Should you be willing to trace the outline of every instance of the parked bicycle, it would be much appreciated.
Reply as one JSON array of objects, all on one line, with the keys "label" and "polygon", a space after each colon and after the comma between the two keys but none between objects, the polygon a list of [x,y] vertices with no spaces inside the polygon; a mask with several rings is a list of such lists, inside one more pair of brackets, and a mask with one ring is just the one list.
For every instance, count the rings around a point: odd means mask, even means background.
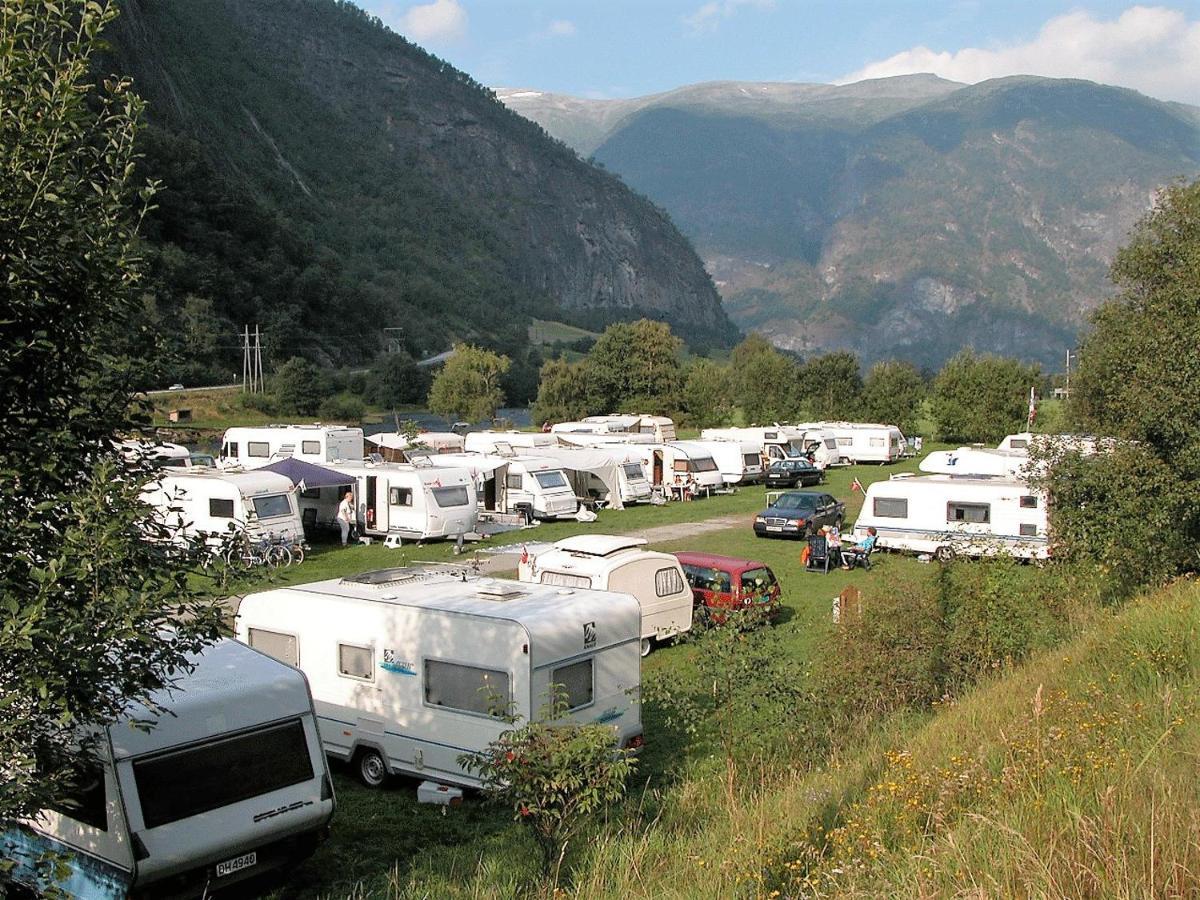
[{"label": "parked bicycle", "polygon": [[245,567],[266,566],[272,568],[291,565],[295,562],[302,562],[304,557],[304,544],[291,538],[263,537],[253,540],[244,534],[241,539],[233,542],[226,550],[224,558],[227,565]]}]

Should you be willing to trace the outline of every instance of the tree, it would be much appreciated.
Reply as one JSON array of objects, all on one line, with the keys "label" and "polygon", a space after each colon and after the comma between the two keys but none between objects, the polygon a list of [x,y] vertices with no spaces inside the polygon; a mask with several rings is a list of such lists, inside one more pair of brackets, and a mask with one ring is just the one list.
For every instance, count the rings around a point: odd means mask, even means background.
[{"label": "tree", "polygon": [[697,359],[687,368],[683,391],[683,406],[689,423],[700,429],[729,423],[732,417],[733,409],[730,399],[730,370],[708,359]]},{"label": "tree", "polygon": [[80,760],[95,751],[86,734],[117,719],[131,700],[143,700],[189,668],[189,655],[217,636],[218,608],[194,594],[185,563],[144,538],[164,535],[138,497],[149,472],[117,454],[113,439],[136,426],[135,389],[163,377],[152,365],[158,354],[140,325],[136,229],[153,189],[134,182],[134,145],[143,108],[125,80],[111,76],[94,85],[90,70],[101,32],[117,13],[110,3],[47,4],[33,0],[0,0],[0,271],[0,517],[0,760],[0,819],[20,818],[66,798],[76,784]]},{"label": "tree", "polygon": [[894,360],[876,363],[871,369],[864,383],[860,404],[861,413],[867,420],[897,426],[907,436],[916,432],[919,411],[926,394],[926,384],[918,371],[911,363]]},{"label": "tree", "polygon": [[1037,366],[1024,364],[1014,359],[987,355],[978,356],[968,347],[948,361],[935,379],[932,394],[932,409],[941,440],[969,442],[994,442],[1013,432],[1022,430],[1026,422],[1030,390],[1041,384],[1042,376]]},{"label": "tree", "polygon": [[300,357],[293,357],[278,369],[273,378],[273,390],[279,406],[285,412],[305,416],[317,415],[323,400],[331,394],[331,383],[320,368],[310,361]]},{"label": "tree", "polygon": [[839,351],[812,358],[806,362],[800,374],[803,391],[801,403],[811,417],[818,420],[846,420],[854,418],[858,415],[863,384],[858,357],[847,351]]},{"label": "tree", "polygon": [[672,413],[678,409],[683,382],[682,366],[679,355],[683,345],[666,323],[642,319],[632,323],[615,323],[605,330],[585,359],[584,367],[590,392],[589,406],[603,412],[612,412],[635,400],[650,407],[636,410],[643,413],[658,414]]},{"label": "tree", "polygon": [[593,411],[588,406],[589,393],[587,375],[581,363],[572,364],[561,358],[548,361],[541,367],[538,394],[532,410],[533,423],[571,421],[579,419]]},{"label": "tree", "polygon": [[472,422],[493,419],[497,408],[505,402],[505,396],[502,387],[502,378],[510,366],[510,358],[473,346],[460,344],[455,346],[454,353],[434,379],[429,395],[428,404],[431,410],[442,415]]},{"label": "tree", "polygon": [[741,409],[746,422],[765,424],[789,418],[794,410],[798,384],[798,368],[794,361],[781,353],[760,334],[751,334],[732,350],[729,372],[730,391],[732,402]]},{"label": "tree", "polygon": [[401,351],[380,356],[368,372],[366,388],[368,401],[385,409],[391,409],[399,406],[420,404],[427,396],[430,384],[428,377],[408,353]]}]

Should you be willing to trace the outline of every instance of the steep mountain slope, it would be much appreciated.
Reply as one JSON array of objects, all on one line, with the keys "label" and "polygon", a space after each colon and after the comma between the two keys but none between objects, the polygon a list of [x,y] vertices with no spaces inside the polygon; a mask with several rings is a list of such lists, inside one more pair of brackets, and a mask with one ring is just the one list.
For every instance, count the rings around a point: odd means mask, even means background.
[{"label": "steep mountain slope", "polygon": [[405,41],[351,5],[330,0],[209,0],[181,3],[164,0],[126,0],[105,66],[132,74],[153,126],[144,146],[147,172],[167,183],[147,230],[159,314],[166,329],[192,335],[185,351],[227,366],[229,336],[247,322],[267,324],[267,345],[276,359],[300,352],[333,362],[362,362],[383,347],[383,327],[403,328],[403,341],[414,352],[443,350],[453,339],[472,339],[509,349],[524,344],[530,314],[593,325],[645,313],[669,321],[694,341],[728,340],[733,336],[714,287],[689,244],[657,208],[508,110],[468,77]]},{"label": "steep mountain slope", "polygon": [[918,75],[813,91],[808,86],[743,103],[731,87],[704,103],[676,103],[663,94],[611,124],[594,157],[662,205],[698,246],[740,327],[767,332],[779,345],[806,352],[848,347],[868,360],[895,355],[935,367],[964,344],[1057,365],[1091,309],[1110,292],[1106,274],[1113,254],[1161,184],[1200,173],[1200,111],[1089,82],[1018,77],[965,86]]}]

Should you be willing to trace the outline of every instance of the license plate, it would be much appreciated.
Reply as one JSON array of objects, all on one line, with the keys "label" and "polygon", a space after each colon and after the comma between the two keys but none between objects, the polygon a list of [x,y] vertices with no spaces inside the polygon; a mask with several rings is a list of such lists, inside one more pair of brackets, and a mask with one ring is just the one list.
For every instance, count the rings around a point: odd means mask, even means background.
[{"label": "license plate", "polygon": [[765,529],[769,532],[783,532],[783,526],[773,525],[768,525]]},{"label": "license plate", "polygon": [[216,867],[216,875],[218,878],[227,876],[249,868],[255,866],[257,862],[257,852],[251,852],[238,857],[218,863]]}]

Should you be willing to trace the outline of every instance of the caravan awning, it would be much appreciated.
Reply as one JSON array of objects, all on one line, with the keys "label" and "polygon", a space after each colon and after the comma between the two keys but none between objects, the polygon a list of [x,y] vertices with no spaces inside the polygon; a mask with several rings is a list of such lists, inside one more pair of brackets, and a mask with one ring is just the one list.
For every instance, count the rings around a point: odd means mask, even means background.
[{"label": "caravan awning", "polygon": [[556,461],[566,470],[591,474],[597,477],[604,485],[608,493],[608,503],[612,509],[623,509],[618,468],[625,461],[637,462],[638,458],[634,456],[622,446],[606,444],[601,447],[584,448],[564,447],[536,447],[530,452]]},{"label": "caravan awning", "polygon": [[307,490],[324,487],[353,485],[354,478],[337,472],[330,469],[289,457],[261,467],[256,471],[270,471],[286,476],[298,487],[302,482]]}]

